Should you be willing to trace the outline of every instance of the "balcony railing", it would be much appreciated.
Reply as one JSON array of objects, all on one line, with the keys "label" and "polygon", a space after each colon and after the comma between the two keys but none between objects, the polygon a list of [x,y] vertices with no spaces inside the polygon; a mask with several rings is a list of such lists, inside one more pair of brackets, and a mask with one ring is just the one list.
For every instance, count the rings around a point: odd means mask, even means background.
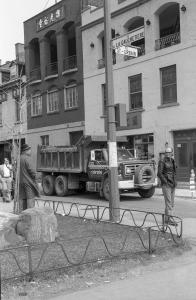
[{"label": "balcony railing", "polygon": [[[105,66],[105,59],[103,58],[101,59],[99,59],[98,62],[98,69],[104,68]],[[113,55],[112,60],[113,58],[113,64],[116,64],[116,55]]]},{"label": "balcony railing", "polygon": [[46,66],[46,76],[49,76],[58,74],[58,62],[54,62],[49,64]]},{"label": "balcony railing", "polygon": [[67,71],[69,70],[76,69],[77,67],[77,56],[75,55],[71,56],[70,56],[64,59],[63,64],[63,71]]},{"label": "balcony railing", "polygon": [[30,79],[34,81],[36,80],[40,80],[41,78],[41,72],[40,67],[37,67],[33,69],[30,71]]},{"label": "balcony railing", "polygon": [[169,36],[165,36],[155,41],[155,50],[159,50],[165,48],[178,44],[181,42],[180,36],[180,32],[176,32],[176,33],[168,35]]},{"label": "balcony railing", "polygon": [[[145,55],[145,45],[143,44],[139,46],[138,47],[138,57]],[[126,55],[124,55],[124,59],[125,61],[128,60],[135,58],[135,57],[130,56]]]}]

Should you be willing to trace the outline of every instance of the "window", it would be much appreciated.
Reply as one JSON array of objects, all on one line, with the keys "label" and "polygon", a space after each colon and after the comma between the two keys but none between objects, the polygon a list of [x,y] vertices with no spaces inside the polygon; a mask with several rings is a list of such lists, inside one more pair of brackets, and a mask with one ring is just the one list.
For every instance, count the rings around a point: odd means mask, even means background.
[{"label": "window", "polygon": [[177,93],[176,74],[176,65],[173,65],[165,68],[161,68],[160,70],[161,72],[161,77],[162,95],[162,104],[175,103],[177,102]]},{"label": "window", "polygon": [[53,91],[49,91],[47,97],[47,113],[50,113],[59,111],[59,104],[58,91],[56,90],[51,90]]},{"label": "window", "polygon": [[32,96],[31,103],[31,116],[37,116],[42,114],[42,98],[40,94],[35,94],[37,95]]},{"label": "window", "polygon": [[68,109],[77,108],[78,106],[78,93],[76,84],[72,85],[70,85],[66,87],[65,86],[64,93],[64,106],[66,110]]},{"label": "window", "polygon": [[16,122],[19,122],[20,120],[20,102],[16,100],[15,101],[15,108],[16,118]]},{"label": "window", "polygon": [[49,145],[49,135],[42,135],[44,136],[40,136],[41,141],[41,145]]},{"label": "window", "polygon": [[2,125],[2,103],[0,103],[0,125]]},{"label": "window", "polygon": [[7,93],[6,92],[2,92],[1,94],[0,92],[0,102],[6,101],[7,99]]},{"label": "window", "polygon": [[142,100],[142,74],[137,74],[139,75],[132,76],[129,78],[130,90],[130,110],[141,108],[143,107]]}]

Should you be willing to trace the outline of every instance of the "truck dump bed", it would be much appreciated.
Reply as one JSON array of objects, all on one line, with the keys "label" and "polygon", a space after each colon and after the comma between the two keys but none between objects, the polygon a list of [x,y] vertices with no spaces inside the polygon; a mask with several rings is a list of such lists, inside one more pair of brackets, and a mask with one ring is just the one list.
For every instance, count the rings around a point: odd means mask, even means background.
[{"label": "truck dump bed", "polygon": [[40,146],[39,144],[37,151],[37,171],[40,172],[59,172],[63,173],[65,172],[74,173],[78,173],[82,172],[82,168],[81,149],[80,147],[72,146],[66,147],[44,146]]}]

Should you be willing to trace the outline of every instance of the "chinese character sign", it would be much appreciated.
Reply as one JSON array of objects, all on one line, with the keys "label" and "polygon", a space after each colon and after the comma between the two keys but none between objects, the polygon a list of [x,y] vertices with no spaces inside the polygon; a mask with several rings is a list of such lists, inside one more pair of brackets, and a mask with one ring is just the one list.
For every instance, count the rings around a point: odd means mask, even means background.
[{"label": "chinese character sign", "polygon": [[37,31],[39,31],[52,24],[60,20],[64,17],[64,11],[63,7],[61,7],[56,9],[44,16],[36,20],[37,27]]}]

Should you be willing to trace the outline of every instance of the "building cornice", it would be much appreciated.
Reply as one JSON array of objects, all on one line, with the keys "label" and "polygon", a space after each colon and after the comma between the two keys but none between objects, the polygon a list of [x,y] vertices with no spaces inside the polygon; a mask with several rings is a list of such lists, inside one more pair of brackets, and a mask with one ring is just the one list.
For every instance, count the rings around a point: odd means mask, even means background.
[{"label": "building cornice", "polygon": [[[111,18],[113,18],[126,12],[129,10],[131,10],[140,6],[152,0],[139,0],[133,3],[123,7],[111,13]],[[100,18],[90,23],[83,26],[81,26],[81,30],[84,31],[88,29],[104,22],[104,17]]]}]

